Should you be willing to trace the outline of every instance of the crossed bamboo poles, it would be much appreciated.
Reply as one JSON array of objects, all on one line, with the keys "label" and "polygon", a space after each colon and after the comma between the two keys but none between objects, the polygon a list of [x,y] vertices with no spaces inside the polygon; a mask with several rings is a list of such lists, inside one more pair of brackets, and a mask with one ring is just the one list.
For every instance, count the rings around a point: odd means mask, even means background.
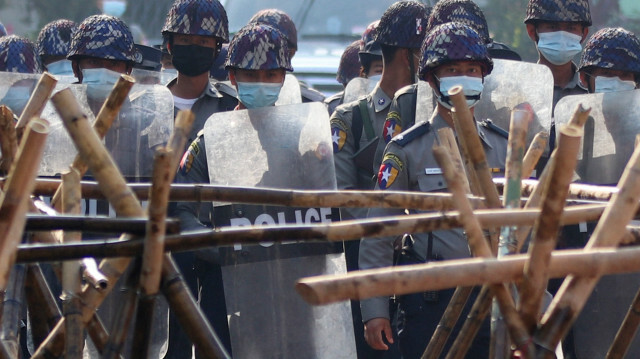
[{"label": "crossed bamboo poles", "polygon": [[[41,138],[42,144],[48,128],[46,122],[35,120],[25,126],[20,147],[16,147],[16,162],[21,166],[11,166],[0,202],[0,212],[11,216],[1,216],[0,229],[5,233],[1,255],[7,259],[0,268],[0,288],[8,289],[8,276],[17,256],[19,261],[33,261],[29,253],[41,251],[39,261],[80,258],[87,255],[108,257],[99,266],[106,278],[106,287],[86,286],[78,293],[78,279],[71,275],[78,264],[67,263],[63,266],[63,288],[72,300],[66,301],[61,315],[36,267],[30,267],[31,289],[49,309],[43,318],[58,323],[40,347],[34,357],[70,355],[82,348],[77,336],[64,333],[81,333],[84,326],[106,357],[119,355],[130,319],[134,319],[136,296],[124,308],[129,311],[121,316],[122,322],[110,336],[94,314],[96,309],[132,260],[121,256],[143,256],[128,282],[140,288],[136,333],[141,342],[147,342],[149,312],[144,310],[159,291],[160,270],[165,284],[163,290],[197,348],[213,358],[227,355],[190,296],[165,250],[184,250],[199,246],[257,242],[262,240],[310,239],[311,240],[348,240],[366,235],[389,235],[463,226],[469,233],[474,255],[486,258],[414,266],[353,274],[337,278],[313,278],[299,281],[298,288],[303,297],[316,305],[337,300],[361,299],[369,296],[407,293],[442,288],[490,283],[475,305],[487,314],[492,296],[496,294],[512,341],[530,357],[548,357],[578,313],[599,275],[640,270],[633,260],[636,249],[599,250],[594,247],[617,245],[620,240],[637,241],[637,230],[625,226],[637,210],[637,189],[630,187],[635,182],[633,165],[639,156],[635,154],[617,189],[568,185],[566,166],[555,166],[575,151],[575,137],[579,143],[580,123],[587,113],[579,108],[573,126],[562,131],[557,153],[527,202],[529,210],[477,209],[500,206],[494,184],[486,172],[486,161],[463,144],[464,159],[452,151],[451,134],[441,137],[450,139],[438,151],[452,194],[360,193],[256,190],[248,195],[244,189],[199,186],[194,188],[170,186],[171,169],[176,167],[177,155],[171,148],[181,148],[180,131],[189,132],[177,120],[176,131],[166,150],[156,156],[158,166],[154,166],[162,179],[146,189],[157,210],[150,214],[146,240],[136,239],[126,234],[117,242],[94,243],[74,243],[73,232],[69,244],[51,244],[53,236],[33,236],[50,244],[18,246],[30,199],[26,196],[36,187],[35,172],[38,160],[29,160],[24,156],[34,156],[37,159],[41,151],[33,138]],[[183,199],[221,198],[237,202],[270,203],[283,205],[336,206],[385,206],[443,211],[456,208],[457,212],[296,227],[233,229],[164,237],[162,225],[166,211],[163,207],[172,195]],[[70,183],[61,198],[72,198],[60,210],[73,213],[81,192],[90,191],[91,184],[79,184],[77,173],[90,169],[98,181],[97,185],[119,214],[141,218],[146,216],[130,186],[127,186],[100,142],[100,135],[92,129],[69,92],[62,91],[52,98],[80,153],[64,183]],[[553,254],[554,227],[602,217],[599,227],[617,226],[614,239],[596,235],[586,250]],[[534,233],[529,255],[492,259],[499,245],[495,237],[488,242],[480,228],[519,227],[511,247],[518,249],[532,224]],[[540,323],[537,299],[548,277],[570,275],[558,297]],[[637,328],[637,316],[631,310],[609,357],[621,357],[628,345],[630,329]],[[607,205],[579,205],[564,209],[565,198],[572,193],[583,199],[587,193],[593,198],[612,198]],[[520,282],[522,291],[532,292],[529,306],[521,304],[519,308],[508,287],[501,283]],[[0,356],[11,357],[12,342],[3,339]],[[459,135],[466,132],[459,123],[466,116],[463,109],[455,112]],[[39,192],[57,185],[57,181],[40,181]],[[467,178],[462,174],[463,165],[468,173],[476,173],[469,182],[453,180]],[[493,199],[488,206],[480,197],[467,196],[468,191]],[[499,345],[492,345],[492,356],[505,355]],[[464,348],[455,345],[449,355],[464,355]],[[18,289],[24,276],[14,269]],[[526,161],[521,172],[526,173],[535,160]],[[96,246],[112,249],[112,253],[95,251]],[[126,98],[119,89],[110,98]],[[386,287],[370,283],[386,278]],[[133,355],[145,357],[145,345]],[[482,314],[468,322],[472,324],[481,321]],[[530,269],[544,264],[544,272]],[[464,333],[473,337],[473,325]],[[4,315],[4,335],[9,316]],[[506,178],[508,188],[514,178]],[[29,143],[30,151],[20,150]],[[543,148],[537,142],[530,148]],[[579,296],[569,296],[579,289]],[[22,166],[35,161],[35,166]]]}]

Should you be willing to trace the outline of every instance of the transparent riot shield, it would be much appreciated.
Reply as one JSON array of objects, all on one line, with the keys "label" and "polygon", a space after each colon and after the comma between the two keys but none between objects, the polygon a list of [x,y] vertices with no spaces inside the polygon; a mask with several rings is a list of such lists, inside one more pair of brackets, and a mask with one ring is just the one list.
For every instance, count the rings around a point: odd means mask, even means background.
[{"label": "transparent riot shield", "polygon": [[344,98],[343,103],[349,103],[357,100],[364,96],[365,96],[372,92],[377,84],[377,82],[369,79],[360,77],[356,77],[349,82],[345,88],[344,93]]},{"label": "transparent riot shield", "polygon": [[560,100],[555,109],[555,119],[558,124],[567,124],[579,104],[586,108],[591,108],[590,117],[585,125],[582,149],[579,158],[579,163],[576,171],[581,182],[596,184],[617,184],[626,164],[633,153],[635,142],[635,137],[640,131],[640,122],[637,118],[640,114],[640,108],[637,104],[640,99],[640,90],[601,94],[589,94],[568,96]]},{"label": "transparent riot shield", "polygon": [[[341,246],[320,242],[297,242],[294,238],[284,243],[267,243],[220,248],[223,279],[233,354],[238,358],[272,357],[277,358],[352,358],[356,356],[350,307],[348,302],[320,307],[312,307],[301,300],[294,290],[294,284],[297,279],[311,275],[346,273],[346,265]],[[336,189],[328,113],[321,102],[213,114],[205,124],[204,135],[209,174],[212,184],[224,185],[300,189]],[[228,205],[215,203],[214,218],[217,226],[226,226],[327,223],[337,218],[331,208],[297,208],[251,205]]]},{"label": "transparent riot shield", "polygon": [[[595,184],[617,184],[624,169],[634,150],[635,137],[640,131],[640,123],[638,119],[640,112],[640,90],[601,94],[590,94],[567,96],[560,100],[555,109],[555,120],[558,125],[568,123],[579,104],[592,110],[585,126],[579,161],[576,171],[580,182]],[[574,344],[577,357],[594,358],[605,357],[620,325],[640,285],[640,273],[605,276],[601,278],[573,327]],[[640,340],[637,336],[632,343],[626,358],[640,358]]]},{"label": "transparent riot shield", "polygon": [[131,75],[136,81],[136,83],[146,85],[161,85],[165,84],[163,81],[162,74],[161,72],[134,68],[131,73]]},{"label": "transparent riot shield", "polygon": [[494,68],[491,74],[485,78],[481,99],[475,107],[475,117],[480,120],[490,119],[501,128],[508,130],[510,124],[511,110],[519,104],[526,102],[531,105],[536,115],[533,122],[529,127],[528,136],[528,143],[530,143],[537,132],[549,130],[551,126],[553,98],[553,77],[551,72],[546,66],[542,65],[524,62],[498,59],[494,59]]},{"label": "transparent riot shield", "polygon": [[286,74],[284,83],[279,95],[279,97],[276,103],[277,106],[285,105],[298,104],[302,103],[302,98],[299,81],[293,74]]},{"label": "transparent riot shield", "polygon": [[[119,114],[105,138],[105,144],[123,175],[132,179],[140,180],[149,178],[152,170],[153,155],[156,149],[167,142],[173,127],[173,98],[170,92],[166,87],[158,85],[145,85],[135,84],[131,90],[127,100],[123,105]],[[51,122],[51,131],[47,139],[39,173],[42,176],[57,176],[68,168],[77,153],[76,149],[67,132],[53,105],[49,102],[45,107],[42,117]],[[98,113],[111,90],[112,86],[90,86],[78,84],[72,85],[58,85],[57,89],[70,88],[78,100],[85,113],[93,121]]]},{"label": "transparent riot shield", "polygon": [[[430,120],[434,111],[436,107],[435,99],[433,95],[433,91],[428,82],[420,80],[417,85],[416,94],[417,98],[416,103],[416,111],[414,123],[417,123]],[[413,124],[403,124],[403,130],[408,128]]]},{"label": "transparent riot shield", "polygon": [[5,105],[9,107],[17,118],[20,116],[27,103],[41,76],[41,74],[26,74],[7,72],[0,72],[0,105]]}]

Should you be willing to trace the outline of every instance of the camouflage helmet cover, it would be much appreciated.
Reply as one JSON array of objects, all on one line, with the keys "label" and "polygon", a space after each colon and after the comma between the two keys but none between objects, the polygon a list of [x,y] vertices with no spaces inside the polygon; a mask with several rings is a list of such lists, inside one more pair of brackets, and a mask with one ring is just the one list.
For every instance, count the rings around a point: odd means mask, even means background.
[{"label": "camouflage helmet cover", "polygon": [[132,34],[128,26],[123,21],[116,17],[108,15],[94,15],[85,19],[74,32],[67,57],[69,59],[73,59],[80,56],[84,56],[137,63],[142,62],[142,56],[135,47]]},{"label": "camouflage helmet cover", "polygon": [[64,19],[60,19],[49,23],[43,27],[39,34],[36,42],[39,56],[67,56],[69,49],[73,32],[77,28],[77,24],[72,21]]},{"label": "camouflage helmet cover", "polygon": [[398,1],[391,5],[385,12],[381,18],[376,30],[375,40],[381,44],[390,46],[394,46],[404,48],[420,48],[426,33],[426,28],[429,8],[425,5],[416,1]]},{"label": "camouflage helmet cover", "polygon": [[592,23],[588,0],[529,0],[527,7],[526,14],[525,23],[532,23],[538,21],[561,22],[579,22],[591,27]]},{"label": "camouflage helmet cover", "polygon": [[288,42],[289,48],[297,49],[297,30],[295,24],[289,15],[283,11],[278,9],[264,9],[255,14],[249,21],[248,23],[260,23],[269,25],[283,33]]},{"label": "camouflage helmet cover", "polygon": [[281,68],[289,71],[293,71],[291,64],[287,42],[285,36],[278,30],[266,24],[250,23],[238,31],[234,36],[229,46],[227,60],[225,64],[226,68],[230,68],[250,70],[268,70]]},{"label": "camouflage helmet cover", "polygon": [[486,44],[482,40],[476,31],[469,26],[461,23],[452,22],[439,25],[430,31],[425,40],[422,49],[422,56],[420,64],[420,76],[423,77],[438,66],[455,61],[477,61],[483,64],[484,70],[482,75],[486,76],[493,70],[493,62],[489,56]]},{"label": "camouflage helmet cover", "polygon": [[342,55],[340,62],[337,73],[336,80],[343,85],[346,85],[352,79],[359,76],[361,64],[359,58],[359,51],[361,47],[361,42],[359,39],[348,45]]},{"label": "camouflage helmet cover", "polygon": [[221,3],[217,0],[176,0],[168,12],[161,35],[165,36],[171,33],[190,35],[213,36],[219,39],[221,43],[229,42],[228,18],[225,10]]},{"label": "camouflage helmet cover", "polygon": [[483,12],[476,3],[470,0],[440,0],[434,7],[428,20],[427,31],[439,25],[449,22],[459,22],[467,25],[476,30],[485,43],[491,43],[487,22]]},{"label": "camouflage helmet cover", "polygon": [[35,45],[28,39],[14,35],[10,35],[0,38],[0,71],[24,73],[40,73],[40,66]]},{"label": "camouflage helmet cover", "polygon": [[580,62],[579,69],[581,71],[594,67],[624,71],[640,74],[640,40],[633,33],[621,28],[604,28],[595,33],[589,40],[585,46]]}]

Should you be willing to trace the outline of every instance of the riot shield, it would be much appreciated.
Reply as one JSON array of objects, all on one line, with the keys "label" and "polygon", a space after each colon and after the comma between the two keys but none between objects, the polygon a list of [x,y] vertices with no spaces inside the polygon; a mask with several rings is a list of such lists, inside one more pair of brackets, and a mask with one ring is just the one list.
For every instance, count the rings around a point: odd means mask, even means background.
[{"label": "riot shield", "polygon": [[[433,95],[433,91],[431,87],[428,82],[420,80],[417,85],[416,94],[417,98],[416,103],[416,110],[414,123],[417,123],[430,120],[434,111],[436,107],[435,99]],[[410,124],[403,124],[403,130],[408,129]]]},{"label": "riot shield", "polygon": [[491,74],[485,78],[481,99],[475,107],[475,117],[479,120],[489,119],[507,131],[510,124],[511,110],[519,104],[526,102],[531,105],[536,115],[533,122],[529,127],[527,141],[531,142],[536,133],[550,130],[552,117],[553,95],[553,77],[551,72],[546,66],[542,65],[524,62],[498,59],[494,59],[494,68]]},{"label": "riot shield", "polygon": [[365,96],[372,92],[377,84],[378,83],[369,79],[360,77],[356,77],[349,82],[345,88],[344,93],[344,98],[343,103],[349,103],[357,100],[364,96]]},{"label": "riot shield", "polygon": [[585,108],[591,108],[590,117],[585,126],[581,153],[580,153],[578,166],[576,170],[581,182],[596,184],[617,184],[626,164],[634,151],[635,137],[640,131],[640,123],[638,119],[640,109],[637,105],[640,98],[640,90],[600,94],[590,94],[567,96],[559,101],[555,110],[555,119],[558,124],[567,124],[579,103]]},{"label": "riot shield", "polygon": [[137,68],[133,68],[131,75],[135,79],[137,84],[152,85],[162,85],[164,84],[161,72],[157,71],[146,70]]},{"label": "riot shield", "polygon": [[[158,85],[147,85],[135,84],[131,90],[127,100],[123,105],[119,114],[105,138],[105,144],[124,176],[138,180],[150,177],[152,169],[153,156],[155,149],[167,142],[173,127],[174,112],[172,95],[166,87]],[[65,171],[72,162],[77,152],[55,109],[49,102],[45,107],[42,116],[51,122],[51,131],[47,139],[39,173],[42,176],[56,176]],[[70,85],[59,85],[55,91],[67,87],[74,93],[84,111],[89,117],[93,121],[110,92],[112,86],[90,86],[78,84]]]},{"label": "riot shield", "polygon": [[298,104],[302,103],[302,98],[299,81],[293,74],[286,74],[284,83],[279,95],[279,97],[275,104],[278,106],[285,105]]},{"label": "riot shield", "polygon": [[0,72],[0,105],[5,105],[9,107],[17,118],[20,116],[27,103],[41,76],[41,74],[27,74],[7,72]]},{"label": "riot shield", "polygon": [[[341,246],[320,242],[297,242],[292,237],[289,242],[219,248],[233,355],[239,358],[268,357],[281,358],[352,358],[356,356],[350,307],[346,302],[329,306],[313,307],[303,302],[293,289],[297,279],[311,275],[346,273],[346,265]],[[336,189],[336,184],[328,114],[322,103],[304,104],[219,113],[212,115],[204,126],[204,135],[209,172],[211,183],[220,185],[304,189]],[[231,226],[296,223],[305,224],[332,221],[337,213],[328,208],[297,208],[251,205],[228,205],[215,203],[214,218],[217,226]]]}]

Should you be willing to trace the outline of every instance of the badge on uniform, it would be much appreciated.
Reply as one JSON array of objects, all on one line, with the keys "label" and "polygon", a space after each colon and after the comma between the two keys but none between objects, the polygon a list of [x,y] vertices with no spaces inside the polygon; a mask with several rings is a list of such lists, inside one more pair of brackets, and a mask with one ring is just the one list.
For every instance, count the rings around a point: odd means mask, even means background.
[{"label": "badge on uniform", "polygon": [[331,122],[332,141],[333,145],[333,150],[335,154],[341,151],[346,141],[347,135],[346,131],[346,127],[342,121],[335,119],[334,118]]},{"label": "badge on uniform", "polygon": [[384,190],[389,188],[393,184],[399,173],[403,168],[403,164],[401,160],[395,155],[391,154],[387,154],[384,158],[378,174],[378,184],[380,189]]},{"label": "badge on uniform", "polygon": [[196,140],[190,145],[188,149],[184,154],[180,162],[180,170],[183,175],[186,175],[190,170],[194,161],[195,157],[200,151],[199,146]]},{"label": "badge on uniform", "polygon": [[383,132],[384,139],[386,143],[390,142],[393,137],[394,137],[402,131],[401,121],[400,117],[398,113],[394,111],[389,113],[386,120],[384,125]]}]

